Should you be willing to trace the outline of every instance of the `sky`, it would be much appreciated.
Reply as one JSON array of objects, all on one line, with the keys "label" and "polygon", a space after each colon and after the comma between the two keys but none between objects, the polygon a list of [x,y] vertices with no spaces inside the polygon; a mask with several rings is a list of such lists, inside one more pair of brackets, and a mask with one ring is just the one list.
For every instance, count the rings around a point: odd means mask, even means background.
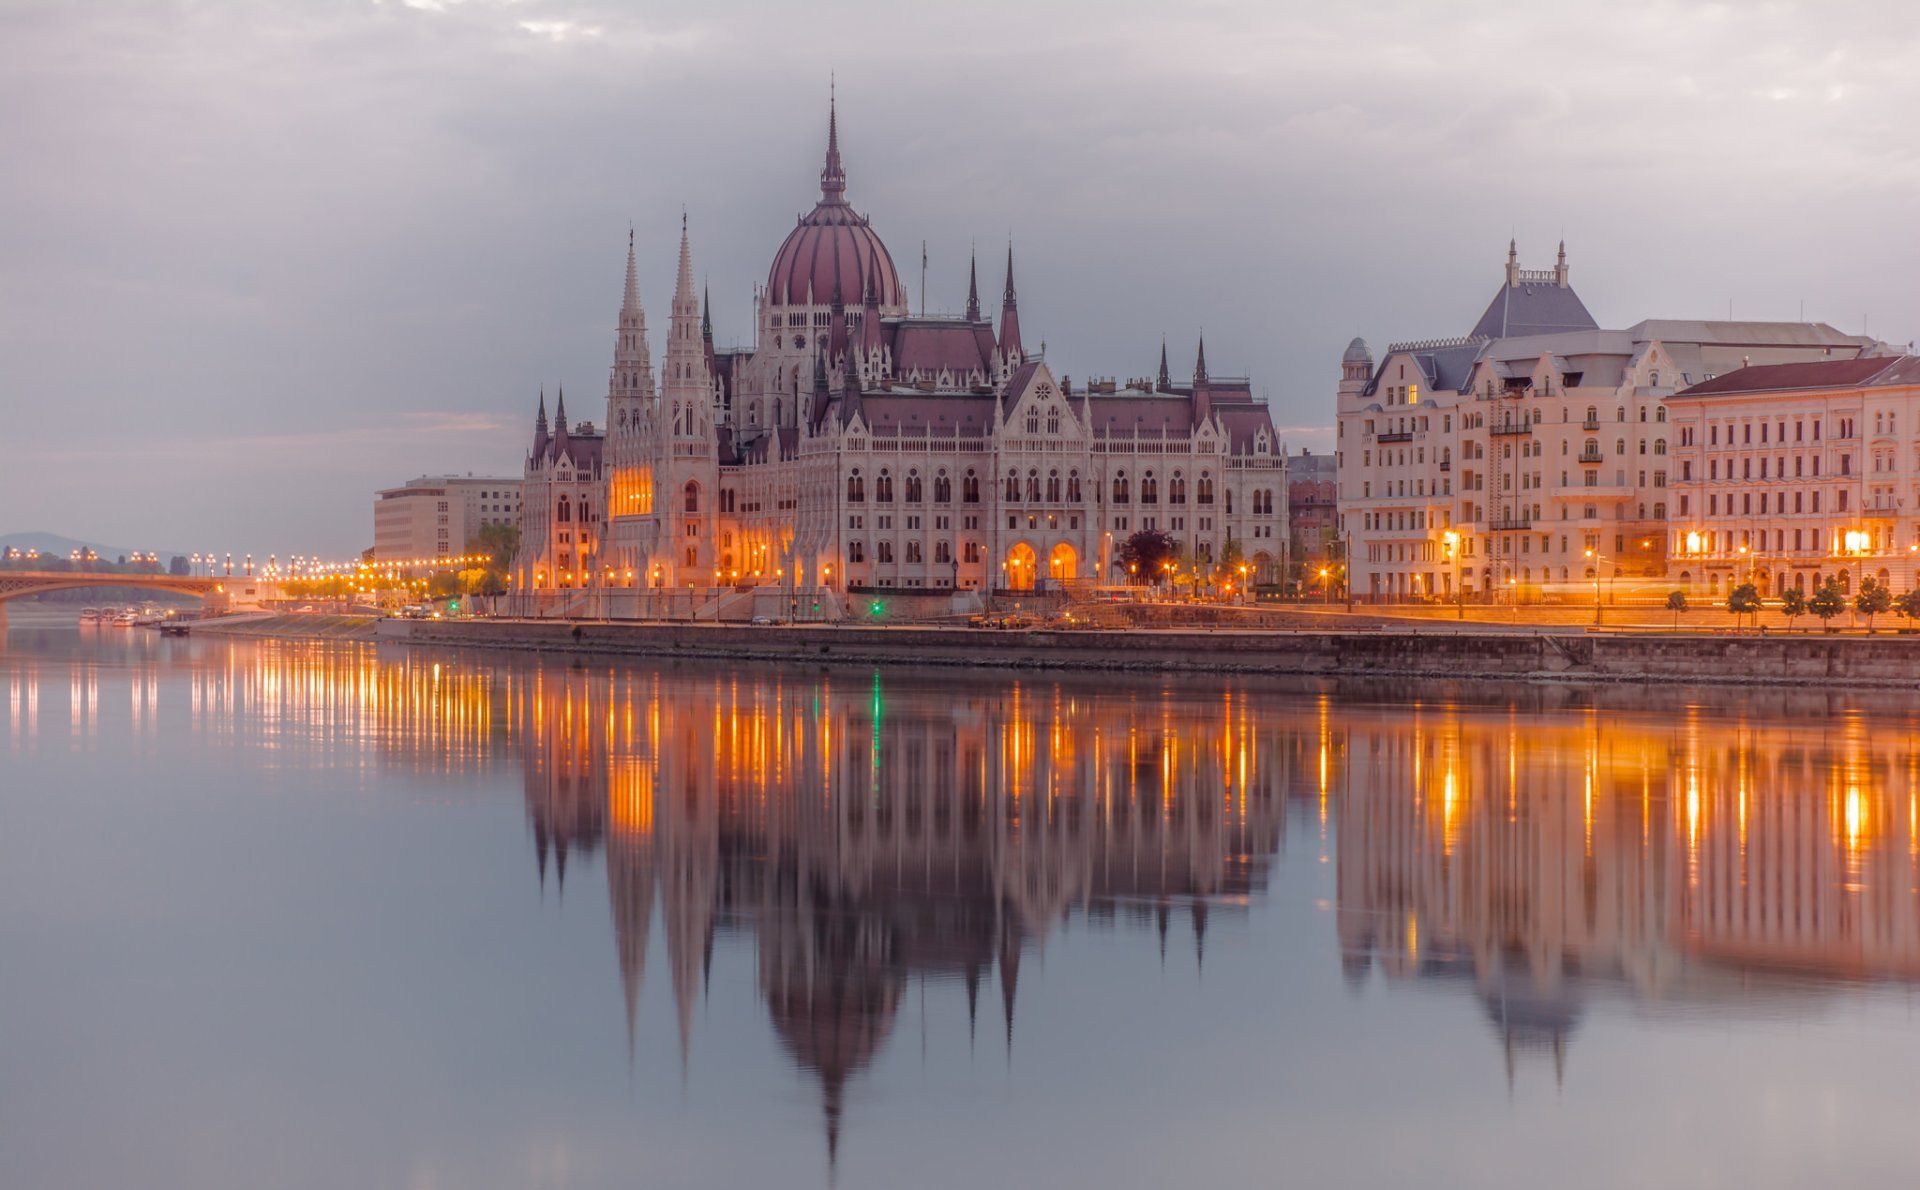
[{"label": "sky", "polygon": [[927,242],[926,306],[957,310],[975,246],[991,294],[1013,242],[1024,334],[1072,377],[1150,374],[1163,336],[1180,372],[1204,330],[1212,373],[1250,375],[1293,447],[1330,445],[1334,387],[1345,344],[1465,334],[1498,285],[1510,235],[1525,267],[1548,267],[1564,235],[1576,288],[1603,326],[1653,317],[1810,318],[1903,344],[1920,333],[1920,151],[1911,114],[1920,110],[1920,7],[1909,3],[1560,3],[1133,3],[613,3],[594,0],[368,0],[0,3],[0,532],[42,530],[134,548],[347,556],[371,544],[373,492],[425,473],[519,474],[537,392],[565,387],[574,419],[601,417],[630,225],[658,358],[684,208],[721,344],[750,340],[752,295],[794,219],[816,200],[830,77],[836,78],[849,197],[886,241],[918,306],[920,242]]}]

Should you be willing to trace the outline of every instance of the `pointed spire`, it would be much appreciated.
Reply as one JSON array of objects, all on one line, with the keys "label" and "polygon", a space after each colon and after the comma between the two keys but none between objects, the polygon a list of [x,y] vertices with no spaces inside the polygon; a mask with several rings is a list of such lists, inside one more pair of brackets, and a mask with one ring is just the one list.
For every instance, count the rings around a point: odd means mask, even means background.
[{"label": "pointed spire", "polygon": [[1021,344],[1013,266],[1013,249],[1009,242],[999,338],[1001,350],[1009,360],[1018,362],[1024,359],[1024,352]]},{"label": "pointed spire", "polygon": [[837,101],[834,82],[830,75],[830,103],[829,136],[824,167],[821,176],[822,201],[828,203],[844,203],[845,182],[837,136]]},{"label": "pointed spire", "polygon": [[1170,391],[1172,386],[1168,358],[1166,338],[1163,334],[1158,373],[1156,378],[1155,391],[1162,392]]},{"label": "pointed spire", "polygon": [[653,375],[646,338],[645,317],[639,294],[634,234],[630,226],[623,299],[618,318],[615,348],[608,387],[609,425],[615,424],[616,412],[611,403],[627,399],[651,406],[654,395]]},{"label": "pointed spire", "polygon": [[969,271],[969,286],[965,316],[969,322],[978,322],[981,316],[977,278],[977,253],[970,252]]},{"label": "pointed spire", "polygon": [[555,420],[557,430],[561,433],[565,433],[568,428],[568,421],[564,406],[564,387],[560,386],[558,393]]},{"label": "pointed spire", "polygon": [[543,442],[549,434],[549,424],[544,399],[544,386],[540,386],[536,423],[536,439]]},{"label": "pointed spire", "polygon": [[1206,384],[1208,377],[1204,347],[1204,336],[1203,332],[1199,339],[1193,377],[1196,388]]},{"label": "pointed spire", "polygon": [[1506,266],[1506,272],[1507,286],[1512,287],[1518,284],[1517,239],[1510,239],[1508,256]]},{"label": "pointed spire", "polygon": [[710,289],[703,280],[702,293],[702,311],[701,324],[703,341],[711,347],[713,340],[713,335],[710,311]]},{"label": "pointed spire", "polygon": [[640,308],[638,292],[634,231],[630,224],[629,239],[622,310],[622,314],[637,313]]}]

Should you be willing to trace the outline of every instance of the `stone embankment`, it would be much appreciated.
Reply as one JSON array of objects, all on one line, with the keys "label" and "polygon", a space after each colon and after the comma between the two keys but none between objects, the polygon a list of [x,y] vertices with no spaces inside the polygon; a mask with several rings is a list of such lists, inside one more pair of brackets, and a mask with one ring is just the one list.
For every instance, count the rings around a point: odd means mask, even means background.
[{"label": "stone embankment", "polygon": [[374,640],[379,619],[369,616],[321,615],[310,614],[240,614],[191,622],[190,632],[195,635],[206,634],[273,638]]},{"label": "stone embankment", "polygon": [[1102,671],[1199,672],[1321,676],[1920,688],[1920,637],[1776,636],[1486,631],[1339,631],[1135,630],[1131,631],[997,630],[957,627],[767,626],[492,620],[443,622],[388,620],[378,623],[379,639],[430,645],[681,658]]}]

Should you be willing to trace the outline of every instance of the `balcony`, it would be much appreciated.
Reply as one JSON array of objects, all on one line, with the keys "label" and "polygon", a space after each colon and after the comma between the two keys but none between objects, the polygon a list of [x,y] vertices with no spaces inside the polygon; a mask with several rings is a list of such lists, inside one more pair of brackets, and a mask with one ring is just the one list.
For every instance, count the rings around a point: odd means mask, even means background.
[{"label": "balcony", "polygon": [[1450,472],[1452,468],[1450,460],[1443,460],[1437,465],[1440,472]]},{"label": "balcony", "polygon": [[1597,417],[1585,419],[1582,424],[1582,428],[1588,432],[1597,432],[1601,427],[1601,423]]},{"label": "balcony", "polygon": [[1376,435],[1376,442],[1383,444],[1404,443],[1412,442],[1414,436],[1412,432],[1384,432]]},{"label": "balcony", "polygon": [[1533,425],[1530,419],[1501,419],[1493,422],[1489,427],[1489,433],[1493,436],[1509,436],[1530,435],[1533,431]]},{"label": "balcony", "polygon": [[1497,517],[1489,521],[1489,531],[1498,532],[1531,531],[1533,524],[1531,515],[1517,515],[1511,516]]},{"label": "balcony", "polygon": [[1603,453],[1597,449],[1583,450],[1579,457],[1579,461],[1583,464],[1598,464],[1604,461]]}]

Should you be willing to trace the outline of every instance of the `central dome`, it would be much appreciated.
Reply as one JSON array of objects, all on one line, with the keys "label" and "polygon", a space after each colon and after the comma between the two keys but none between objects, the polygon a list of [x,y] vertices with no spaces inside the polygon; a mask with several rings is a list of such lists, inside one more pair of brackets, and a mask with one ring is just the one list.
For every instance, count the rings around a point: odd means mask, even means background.
[{"label": "central dome", "polygon": [[802,217],[777,252],[767,282],[772,304],[831,306],[837,293],[847,307],[859,307],[870,283],[879,307],[890,313],[905,313],[904,291],[887,248],[866,220],[845,201],[845,181],[837,141],[837,113],[830,109],[830,127],[826,162],[821,175],[822,197],[811,212]]}]

